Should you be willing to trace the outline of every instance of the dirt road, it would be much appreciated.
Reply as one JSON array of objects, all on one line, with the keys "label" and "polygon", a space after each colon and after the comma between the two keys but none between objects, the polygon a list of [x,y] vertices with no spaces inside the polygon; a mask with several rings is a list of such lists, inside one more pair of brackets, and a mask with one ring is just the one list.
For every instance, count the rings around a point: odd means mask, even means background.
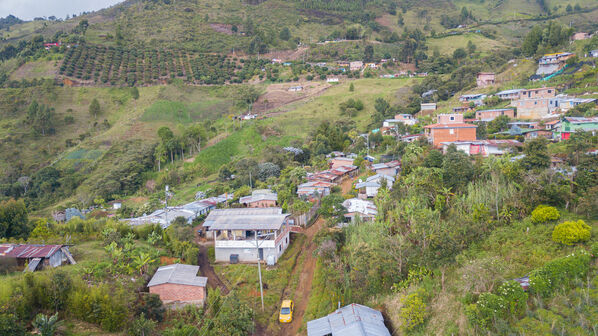
[{"label": "dirt road", "polygon": [[229,294],[229,290],[222,280],[217,275],[209,261],[208,252],[208,247],[211,245],[205,241],[205,239],[202,240],[198,232],[202,225],[197,225],[194,229],[195,242],[199,249],[198,260],[198,264],[200,267],[200,271],[203,276],[208,278],[208,286],[211,288],[220,288],[223,295]]},{"label": "dirt road", "polygon": [[306,240],[307,245],[301,253],[306,257],[301,265],[296,266],[289,278],[291,278],[299,271],[299,282],[297,287],[295,293],[288,293],[288,289],[284,293],[294,300],[295,304],[295,309],[292,323],[283,325],[279,335],[284,336],[298,335],[299,328],[301,327],[310,294],[312,281],[316,263],[316,258],[313,254],[317,246],[313,241],[313,236],[323,227],[325,220],[319,216],[315,223],[305,230]]},{"label": "dirt road", "polygon": [[[295,293],[289,293],[289,289],[286,288],[282,299],[286,299],[285,295],[294,300],[295,304],[295,309],[292,323],[282,326],[279,336],[286,336],[299,335],[298,331],[302,325],[311,290],[311,286],[316,265],[317,256],[314,256],[314,252],[317,247],[313,241],[314,235],[323,228],[325,223],[325,219],[319,216],[315,223],[305,230],[306,240],[306,246],[302,252],[305,258],[302,264],[296,266],[289,278],[292,278],[299,271],[299,282],[297,287]],[[346,179],[341,184],[341,189],[343,194],[347,193],[351,190],[353,181],[352,179]]]}]

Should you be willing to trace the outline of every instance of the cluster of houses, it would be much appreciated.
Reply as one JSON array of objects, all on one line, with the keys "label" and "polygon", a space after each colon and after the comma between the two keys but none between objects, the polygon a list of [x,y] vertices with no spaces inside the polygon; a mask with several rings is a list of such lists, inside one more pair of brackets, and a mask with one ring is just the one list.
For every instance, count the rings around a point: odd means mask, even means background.
[{"label": "cluster of houses", "polygon": [[145,214],[139,217],[126,219],[122,220],[133,226],[137,226],[149,224],[158,224],[163,228],[169,227],[176,218],[181,217],[185,219],[188,224],[191,224],[195,218],[207,215],[210,211],[216,208],[218,204],[227,202],[233,199],[233,195],[224,194],[219,196],[198,200],[179,206],[167,206],[157,210],[149,214]]}]

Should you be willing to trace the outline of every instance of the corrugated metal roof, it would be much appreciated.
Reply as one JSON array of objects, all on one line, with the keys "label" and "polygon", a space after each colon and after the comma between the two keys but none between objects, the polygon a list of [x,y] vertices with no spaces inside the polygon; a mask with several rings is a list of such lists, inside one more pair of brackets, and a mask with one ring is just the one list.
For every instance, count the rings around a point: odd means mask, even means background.
[{"label": "corrugated metal roof", "polygon": [[451,124],[433,124],[425,126],[423,127],[426,128],[434,129],[443,128],[475,128],[478,126],[477,125],[462,123],[453,123]]},{"label": "corrugated metal roof", "polygon": [[3,244],[0,250],[0,254],[7,257],[18,258],[47,258],[51,256],[63,247],[65,245],[48,245],[26,244],[19,245],[9,244]]},{"label": "corrugated metal roof", "polygon": [[167,283],[185,285],[205,287],[207,283],[207,277],[203,277],[197,276],[200,267],[198,266],[181,264],[172,264],[174,265],[161,266],[156,272],[150,281],[147,286],[150,287]]},{"label": "corrugated metal roof", "polygon": [[203,224],[204,227],[208,227],[212,225],[216,220],[218,218],[222,216],[244,216],[267,215],[282,214],[282,208],[272,207],[270,208],[244,208],[222,209],[218,209],[212,210],[205,220]]},{"label": "corrugated metal roof", "polygon": [[210,223],[209,230],[276,230],[280,229],[285,220],[290,214],[272,214],[264,215],[260,214],[258,215],[241,215],[219,216],[217,217]]},{"label": "corrugated metal roof", "polygon": [[338,336],[390,336],[390,333],[384,324],[383,316],[380,312],[365,306],[357,304],[352,304],[339,309],[325,317],[307,322],[307,332],[308,336],[323,336],[327,335]]}]

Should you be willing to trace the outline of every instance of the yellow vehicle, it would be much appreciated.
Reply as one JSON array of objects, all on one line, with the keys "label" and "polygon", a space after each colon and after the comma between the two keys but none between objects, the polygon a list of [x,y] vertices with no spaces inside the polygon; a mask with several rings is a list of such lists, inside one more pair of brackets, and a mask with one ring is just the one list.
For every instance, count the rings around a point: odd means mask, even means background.
[{"label": "yellow vehicle", "polygon": [[283,300],[280,311],[279,316],[279,322],[282,323],[288,323],[292,322],[294,308],[294,304],[292,300]]}]

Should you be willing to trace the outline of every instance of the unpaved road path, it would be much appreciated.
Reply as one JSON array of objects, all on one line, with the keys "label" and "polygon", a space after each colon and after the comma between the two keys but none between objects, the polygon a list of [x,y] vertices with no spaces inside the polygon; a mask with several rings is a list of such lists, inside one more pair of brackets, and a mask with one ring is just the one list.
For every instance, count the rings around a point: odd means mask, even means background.
[{"label": "unpaved road path", "polygon": [[201,225],[197,225],[194,229],[195,242],[199,249],[198,260],[198,264],[200,267],[200,271],[203,276],[208,278],[208,286],[211,288],[220,288],[222,294],[225,295],[229,293],[229,290],[222,280],[217,275],[209,261],[208,252],[208,248],[211,244],[207,242],[202,240],[199,235],[198,231],[201,227]]},{"label": "unpaved road path", "polygon": [[[283,325],[279,334],[281,336],[288,336],[299,335],[299,330],[302,326],[303,320],[311,291],[311,287],[316,264],[317,257],[313,254],[317,247],[313,240],[314,236],[324,227],[325,219],[319,216],[313,225],[306,229],[304,232],[306,236],[306,246],[303,251],[305,258],[302,264],[296,266],[289,278],[291,278],[298,272],[300,272],[298,285],[294,294],[290,294],[286,288],[284,295],[289,295],[288,299],[293,299],[295,304],[295,309],[292,323]],[[352,179],[346,179],[341,184],[341,189],[343,194],[347,193],[351,190],[353,181]],[[281,299],[287,299],[286,296]]]},{"label": "unpaved road path", "polygon": [[314,224],[305,230],[306,240],[306,246],[302,252],[305,257],[302,264],[296,266],[289,278],[291,278],[299,271],[299,282],[297,287],[295,293],[290,296],[295,302],[295,309],[292,323],[283,325],[279,334],[281,336],[286,336],[297,335],[302,324],[310,294],[312,281],[317,259],[313,254],[317,246],[313,241],[313,238],[318,231],[322,229],[325,221],[322,217],[318,217]]}]

